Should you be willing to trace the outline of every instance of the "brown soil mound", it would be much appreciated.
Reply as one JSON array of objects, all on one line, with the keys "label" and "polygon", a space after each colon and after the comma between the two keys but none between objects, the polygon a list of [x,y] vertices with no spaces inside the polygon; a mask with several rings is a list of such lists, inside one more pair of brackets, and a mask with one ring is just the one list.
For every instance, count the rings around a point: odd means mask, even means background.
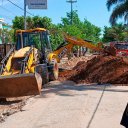
[{"label": "brown soil mound", "polygon": [[64,72],[60,72],[59,75],[59,80],[62,80],[60,81],[65,80],[69,80],[67,79],[71,80],[69,79],[75,76],[79,73],[82,72],[80,71],[84,69],[82,68],[86,68],[86,66],[87,62],[85,61],[81,61],[77,63],[75,67],[72,68],[72,70],[65,70]]},{"label": "brown soil mound", "polygon": [[87,56],[75,57],[71,58],[71,59],[64,63],[59,66],[61,68],[72,69],[75,65],[81,61],[85,61],[86,62],[94,57],[93,55],[91,56]]},{"label": "brown soil mound", "polygon": [[86,63],[85,61],[78,62],[76,66],[73,69],[73,70],[62,73],[60,75],[61,80],[68,79],[68,80],[72,80],[77,83],[103,83],[120,84],[128,84],[128,60],[121,57],[105,56],[98,56],[93,58]]}]

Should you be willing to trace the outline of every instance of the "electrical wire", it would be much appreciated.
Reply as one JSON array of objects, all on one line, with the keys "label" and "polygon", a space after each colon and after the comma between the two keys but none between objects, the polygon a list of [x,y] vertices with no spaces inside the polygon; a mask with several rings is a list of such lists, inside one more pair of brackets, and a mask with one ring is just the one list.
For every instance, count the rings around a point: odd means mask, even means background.
[{"label": "electrical wire", "polygon": [[[23,11],[25,10],[19,6],[11,1],[12,0],[6,0],[15,6]],[[26,10],[27,13],[33,16],[34,16],[34,15],[27,11]]]},{"label": "electrical wire", "polygon": [[9,10],[0,5],[0,9],[1,8],[9,13],[13,15],[17,15],[16,14]]}]

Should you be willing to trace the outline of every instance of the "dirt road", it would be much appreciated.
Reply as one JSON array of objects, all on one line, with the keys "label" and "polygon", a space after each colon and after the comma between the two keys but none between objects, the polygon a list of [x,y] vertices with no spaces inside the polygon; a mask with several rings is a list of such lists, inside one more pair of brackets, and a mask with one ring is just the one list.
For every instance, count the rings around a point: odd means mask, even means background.
[{"label": "dirt road", "polygon": [[42,95],[29,100],[27,105],[22,109],[22,111],[8,117],[6,121],[4,123],[0,124],[0,128],[123,128],[120,124],[121,117],[127,102],[128,102],[128,87],[124,87],[118,86],[120,87],[104,85],[100,86],[90,86],[80,85],[74,86],[73,83],[67,82],[65,83],[55,82],[50,85],[57,85],[55,86],[51,86],[43,90]]}]

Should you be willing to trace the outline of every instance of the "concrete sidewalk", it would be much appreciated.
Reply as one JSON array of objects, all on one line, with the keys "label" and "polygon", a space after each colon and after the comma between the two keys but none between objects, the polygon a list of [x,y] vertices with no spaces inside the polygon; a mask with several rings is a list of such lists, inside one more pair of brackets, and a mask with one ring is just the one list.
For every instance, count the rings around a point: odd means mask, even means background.
[{"label": "concrete sidewalk", "polygon": [[128,101],[128,87],[121,86],[115,87],[117,86],[108,86],[104,85],[100,86],[95,86],[75,85],[75,86],[69,82],[70,83],[65,83],[53,82],[53,85],[57,85],[55,86],[51,86],[43,90],[42,95],[29,100],[28,104],[24,107],[22,112],[19,112],[7,118],[7,119],[4,123],[0,124],[0,128],[122,128],[124,127],[120,125],[120,122],[123,112]]}]

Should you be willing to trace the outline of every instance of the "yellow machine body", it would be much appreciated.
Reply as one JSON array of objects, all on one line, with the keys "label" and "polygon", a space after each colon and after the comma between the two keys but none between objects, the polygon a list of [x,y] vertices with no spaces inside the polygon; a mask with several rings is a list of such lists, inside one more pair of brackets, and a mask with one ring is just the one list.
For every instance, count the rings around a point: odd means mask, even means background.
[{"label": "yellow machine body", "polygon": [[0,78],[0,97],[15,97],[20,96],[35,95],[39,94],[41,90],[42,82],[41,76],[39,74],[35,73],[35,65],[36,61],[37,61],[35,56],[37,52],[37,49],[33,48],[31,52],[28,56],[27,65],[25,66],[24,73],[21,73],[22,67],[21,68],[23,62],[22,62],[25,58],[25,57],[30,49],[30,47],[26,47],[16,51],[15,50],[9,58],[5,67],[5,69],[1,75]]},{"label": "yellow machine body", "polygon": [[[21,70],[20,68],[22,68],[17,66],[20,66],[21,62],[19,61],[22,61],[25,57],[25,56],[30,49],[30,47],[26,47],[21,49],[17,51],[16,51],[13,53],[12,54],[9,58],[6,65],[5,69],[7,69],[3,72],[2,76],[10,75],[19,74],[20,74]],[[25,73],[34,73],[34,66],[31,64],[35,63],[36,59],[35,61],[35,56],[34,56],[36,52],[37,54],[37,49],[34,48],[34,49],[30,55],[29,56],[28,62],[27,63],[27,67],[25,71]],[[13,63],[16,59],[18,61],[14,63]]]},{"label": "yellow machine body", "polygon": [[[19,50],[10,50],[6,56],[1,62],[0,81],[0,98],[13,97],[26,96],[31,95],[35,95],[40,94],[42,86],[42,80],[41,75],[40,75],[35,71],[38,64],[40,64],[38,56],[38,49],[33,47],[33,45],[27,44],[28,45],[24,46],[26,44],[24,38],[23,40],[24,36],[23,34],[32,34],[31,37],[34,35],[34,37],[37,33],[40,37],[42,33],[42,36],[44,32],[46,32],[46,29],[42,28],[34,28],[36,29],[24,30],[17,30],[16,33],[17,39],[19,35],[20,36],[19,41],[16,42],[16,46],[19,42],[20,45],[18,45]],[[27,41],[28,43],[32,41],[31,38],[25,38],[30,40]],[[43,40],[40,40],[45,38],[39,38],[41,43],[43,43]],[[46,34],[48,33],[44,33]]]}]

